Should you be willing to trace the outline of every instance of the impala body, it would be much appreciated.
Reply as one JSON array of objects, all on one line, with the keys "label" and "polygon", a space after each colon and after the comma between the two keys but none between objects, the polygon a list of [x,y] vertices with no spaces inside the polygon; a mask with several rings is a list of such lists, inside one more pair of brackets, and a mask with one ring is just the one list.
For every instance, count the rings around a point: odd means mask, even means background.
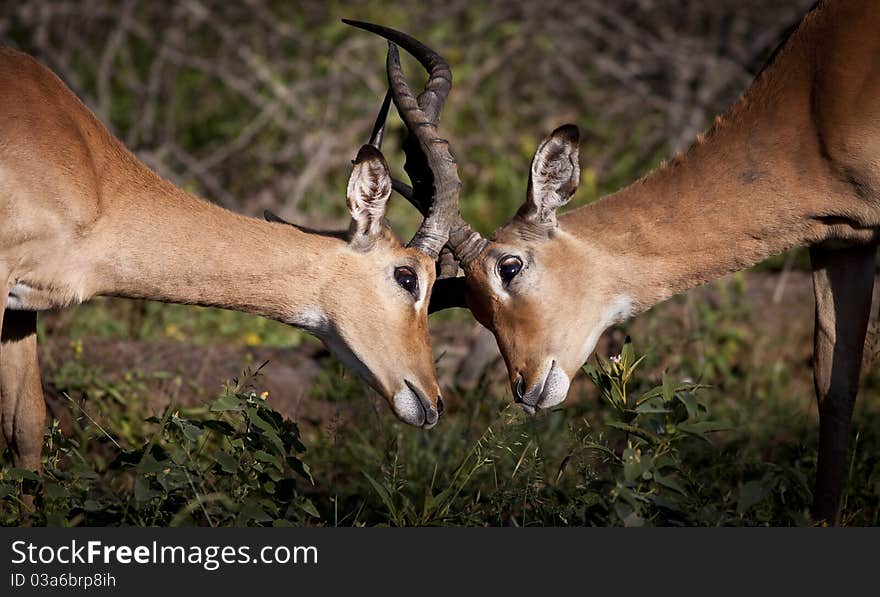
[{"label": "impala body", "polygon": [[[464,270],[464,278],[437,279],[431,309],[468,305],[477,319],[494,333],[507,367],[515,400],[531,413],[563,402],[571,381],[605,329],[671,296],[794,247],[810,246],[816,302],[814,370],[820,417],[820,441],[814,516],[831,522],[838,521],[850,425],[872,295],[876,247],[880,233],[880,32],[880,3],[868,0],[827,0],[812,9],[739,101],[685,154],[619,192],[557,218],[556,210],[566,204],[578,186],[578,129],[572,125],[561,126],[540,144],[531,166],[526,200],[513,218],[485,241],[456,213],[450,215],[449,249]],[[401,34],[373,28],[377,33],[402,44]]]},{"label": "impala body", "polygon": [[246,218],[194,197],[159,177],[125,148],[53,73],[29,56],[0,47],[0,267],[2,343],[0,347],[0,424],[17,466],[38,470],[45,412],[39,377],[35,332],[37,311],[74,305],[101,294],[238,309],[301,327],[322,339],[336,356],[368,381],[390,404],[402,421],[426,428],[436,424],[442,406],[427,329],[427,302],[435,274],[434,259],[417,241],[405,247],[386,226],[383,219],[392,184],[380,150],[367,144],[358,152],[346,194],[352,218],[349,231],[340,234],[310,232],[288,224]]}]

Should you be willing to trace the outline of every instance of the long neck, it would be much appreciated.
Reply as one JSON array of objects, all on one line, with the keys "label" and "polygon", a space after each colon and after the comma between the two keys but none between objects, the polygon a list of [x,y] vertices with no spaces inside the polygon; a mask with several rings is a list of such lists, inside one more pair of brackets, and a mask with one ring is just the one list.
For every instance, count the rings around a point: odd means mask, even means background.
[{"label": "long neck", "polygon": [[139,183],[127,182],[109,191],[117,193],[106,205],[102,223],[95,234],[98,265],[94,293],[234,309],[289,322],[296,322],[317,306],[323,268],[320,262],[334,259],[332,254],[345,246],[340,240],[315,234],[306,234],[292,227],[241,216],[191,196],[169,183],[141,170],[145,178]]},{"label": "long neck", "polygon": [[833,236],[842,214],[853,214],[851,189],[834,174],[822,154],[819,137],[811,114],[810,70],[796,50],[789,51],[760,77],[736,106],[685,154],[623,190],[559,218],[562,229],[581,240],[587,257],[605,260],[612,282],[624,289],[638,311],[696,285],[750,266],[793,247],[820,242]]}]

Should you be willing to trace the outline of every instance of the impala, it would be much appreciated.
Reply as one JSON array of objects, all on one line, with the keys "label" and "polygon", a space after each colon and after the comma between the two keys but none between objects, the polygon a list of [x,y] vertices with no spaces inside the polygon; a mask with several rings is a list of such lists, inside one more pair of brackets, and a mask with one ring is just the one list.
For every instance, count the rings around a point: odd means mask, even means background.
[{"label": "impala", "polygon": [[[740,99],[686,152],[623,190],[557,218],[556,211],[568,201],[578,186],[578,129],[570,124],[556,129],[539,146],[531,165],[526,200],[511,220],[481,242],[455,212],[450,218],[449,247],[464,271],[464,278],[437,281],[432,299],[437,308],[468,305],[477,319],[494,333],[507,367],[515,400],[531,413],[563,402],[571,381],[605,329],[671,296],[794,247],[810,246],[815,294],[814,378],[820,418],[820,445],[813,510],[815,519],[838,523],[849,432],[871,304],[876,247],[880,230],[880,35],[880,4],[869,0],[827,1],[811,10]],[[405,46],[400,33],[375,31]]]},{"label": "impala", "polygon": [[0,364],[0,423],[15,466],[39,470],[45,411],[40,381],[36,341],[36,312],[77,304],[98,295],[140,298],[240,310],[297,326],[319,337],[341,361],[367,380],[390,404],[398,417],[409,424],[430,429],[444,411],[428,337],[427,309],[435,272],[435,258],[447,239],[446,223],[440,218],[428,215],[408,247],[401,244],[385,224],[384,217],[392,187],[388,168],[378,148],[383,126],[377,126],[372,141],[358,151],[346,194],[352,222],[346,233],[322,233],[284,223],[269,214],[266,221],[241,216],[193,196],[161,178],[128,151],[51,71],[29,56],[8,48],[0,48],[0,282],[2,289]]}]

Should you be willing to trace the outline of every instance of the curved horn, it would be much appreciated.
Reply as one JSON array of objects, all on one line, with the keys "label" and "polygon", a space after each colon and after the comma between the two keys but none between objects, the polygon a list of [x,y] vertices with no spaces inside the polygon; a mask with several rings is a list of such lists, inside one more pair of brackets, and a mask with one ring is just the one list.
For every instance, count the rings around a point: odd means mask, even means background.
[{"label": "curved horn", "polygon": [[368,143],[380,151],[383,139],[385,130],[385,126],[391,101],[391,90],[389,89],[386,93],[381,107],[373,126]]},{"label": "curved horn", "polygon": [[[440,137],[437,132],[439,116],[452,85],[452,74],[448,63],[437,53],[405,33],[370,23],[342,19],[345,23],[377,34],[389,40],[389,51],[386,65],[391,93],[396,107],[408,130],[404,148],[407,158],[404,168],[412,183],[412,202],[416,205],[427,206],[427,210],[421,209],[426,219],[409,244],[436,259],[447,242],[455,257],[464,264],[477,256],[487,242],[461,218],[459,210],[460,183],[456,162],[449,149],[448,141]],[[400,45],[417,59],[430,74],[423,92],[416,98],[410,90],[403,74],[396,45]]]},{"label": "curved horn", "polygon": [[[374,123],[368,142],[368,144],[380,150],[384,138],[385,126],[392,97],[390,88],[384,97],[383,101]],[[392,189],[402,196],[414,206],[422,215],[427,215],[427,207],[423,205],[419,198],[414,195],[412,187],[397,179],[392,178]]]}]

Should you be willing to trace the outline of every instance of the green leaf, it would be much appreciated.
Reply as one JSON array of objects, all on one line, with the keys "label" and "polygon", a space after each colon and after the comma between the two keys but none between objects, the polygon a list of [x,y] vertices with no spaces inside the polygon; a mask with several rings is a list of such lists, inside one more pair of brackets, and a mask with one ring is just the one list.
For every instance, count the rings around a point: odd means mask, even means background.
[{"label": "green leaf", "polygon": [[685,496],[687,495],[686,491],[671,477],[663,476],[655,471],[654,474],[654,478],[658,484],[677,492]]},{"label": "green leaf", "polygon": [[382,501],[388,509],[389,513],[394,513],[395,508],[390,495],[386,488],[373,479],[365,470],[363,474],[379,496]]},{"label": "green leaf", "polygon": [[230,453],[221,451],[214,454],[213,456],[214,460],[224,472],[233,474],[238,470],[239,461]]},{"label": "green leaf", "polygon": [[672,401],[675,395],[675,391],[673,386],[665,370],[662,374],[662,397],[664,402],[668,403]]},{"label": "green leaf", "polygon": [[225,436],[230,436],[235,435],[236,431],[228,422],[217,420],[207,420],[202,423],[204,427],[213,431],[220,433]]},{"label": "green leaf", "polygon": [[675,500],[662,495],[656,495],[652,497],[652,501],[656,506],[677,512],[685,512],[685,509]]},{"label": "green leaf", "polygon": [[685,406],[688,415],[688,419],[696,419],[698,416],[698,402],[696,398],[692,393],[686,392],[680,392],[673,395]]},{"label": "green leaf", "polygon": [[662,386],[657,386],[645,392],[637,399],[636,404],[639,405],[645,402],[657,399],[659,398],[662,403]]},{"label": "green leaf", "polygon": [[643,362],[646,357],[642,356],[637,359],[630,365],[628,365],[626,372],[623,378],[624,383],[628,382],[633,375],[636,368]]},{"label": "green leaf", "polygon": [[65,487],[57,483],[46,483],[44,486],[44,494],[47,500],[60,500],[68,497],[69,493]]},{"label": "green leaf", "polygon": [[146,453],[138,464],[136,469],[139,473],[144,474],[157,473],[165,469],[167,465],[156,460],[151,453]]},{"label": "green leaf", "polygon": [[41,477],[35,472],[30,470],[13,467],[9,469],[7,474],[10,479],[16,481],[26,480],[33,481],[40,481]]},{"label": "green leaf", "polygon": [[611,399],[612,403],[615,408],[621,409],[626,407],[626,402],[624,397],[616,384],[611,387]]},{"label": "green leaf", "polygon": [[187,421],[179,420],[178,424],[185,438],[191,442],[196,443],[203,433],[203,430]]},{"label": "green leaf", "polygon": [[303,477],[309,480],[313,486],[315,482],[311,472],[309,465],[294,457],[288,457],[287,460],[288,465],[293,470]]},{"label": "green leaf", "polygon": [[671,412],[671,409],[665,407],[663,401],[656,396],[645,401],[643,401],[636,407],[635,411],[640,414],[662,414]]},{"label": "green leaf", "polygon": [[263,417],[259,410],[254,407],[248,407],[248,415],[254,426],[263,431],[277,435],[277,428],[270,421]]},{"label": "green leaf", "polygon": [[267,452],[263,450],[258,450],[254,452],[254,458],[258,461],[271,464],[279,470],[283,470],[283,466],[281,461],[278,457]]},{"label": "green leaf", "polygon": [[621,352],[621,360],[622,364],[627,367],[631,367],[635,362],[635,357],[634,350],[632,344],[631,339],[628,335],[624,342]]},{"label": "green leaf", "polygon": [[268,522],[273,519],[257,501],[249,499],[245,499],[239,510],[239,524],[246,524],[251,521],[260,522]]},{"label": "green leaf", "polygon": [[300,435],[298,427],[296,424],[286,420],[283,438],[284,444],[294,452],[298,453],[302,453],[306,451],[306,447],[300,440]]},{"label": "green leaf", "polygon": [[242,410],[242,406],[241,401],[238,396],[230,392],[229,392],[222,395],[211,404],[210,411],[213,412],[217,412],[238,411]]},{"label": "green leaf", "polygon": [[304,511],[311,516],[315,518],[320,518],[320,514],[314,505],[310,500],[306,498],[300,504],[300,508]]},{"label": "green leaf", "polygon": [[281,528],[290,528],[296,526],[291,522],[284,519],[275,519],[272,523],[272,527]]},{"label": "green leaf", "polygon": [[144,477],[140,477],[135,480],[133,493],[134,497],[137,502],[146,502],[154,498],[162,495],[162,492],[151,488],[151,484],[149,478]]}]

